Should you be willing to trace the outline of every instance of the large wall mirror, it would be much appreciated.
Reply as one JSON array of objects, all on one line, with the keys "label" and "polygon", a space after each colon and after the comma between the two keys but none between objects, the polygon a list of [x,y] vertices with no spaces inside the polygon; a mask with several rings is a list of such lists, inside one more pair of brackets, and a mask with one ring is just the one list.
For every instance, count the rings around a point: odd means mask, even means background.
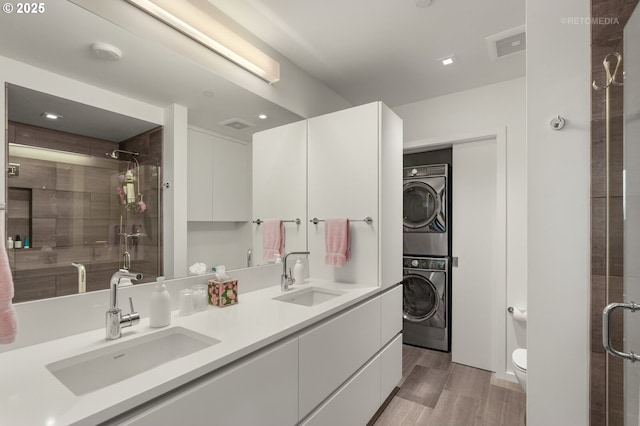
[{"label": "large wall mirror", "polygon": [[[11,42],[0,44],[0,78],[5,88],[5,145],[4,166],[9,172],[0,179],[0,202],[5,201],[7,210],[6,235],[14,240],[9,258],[16,283],[16,303],[107,288],[109,276],[119,267],[128,266],[144,273],[149,281],[166,272],[162,257],[165,225],[163,221],[163,165],[171,158],[172,152],[163,152],[163,131],[169,125],[164,110],[174,103],[188,108],[188,125],[250,146],[253,133],[301,120],[300,116],[231,83],[149,38],[144,39],[70,2],[46,2],[46,14],[18,18],[9,14],[0,14],[0,37]],[[234,240],[236,245],[252,249],[253,227],[250,221],[243,223],[193,223],[187,227],[195,242],[193,250],[202,252],[204,259],[219,244]],[[92,52],[91,45],[97,41],[109,43],[122,50],[120,61],[106,60]],[[246,266],[246,249],[229,261],[229,270]],[[252,125],[242,131],[223,124],[237,118]],[[48,120],[44,114],[50,112],[60,115],[60,120]],[[168,278],[177,278],[187,273],[181,270]],[[261,113],[268,115],[267,121],[256,118]],[[27,236],[30,248],[23,248]]]}]

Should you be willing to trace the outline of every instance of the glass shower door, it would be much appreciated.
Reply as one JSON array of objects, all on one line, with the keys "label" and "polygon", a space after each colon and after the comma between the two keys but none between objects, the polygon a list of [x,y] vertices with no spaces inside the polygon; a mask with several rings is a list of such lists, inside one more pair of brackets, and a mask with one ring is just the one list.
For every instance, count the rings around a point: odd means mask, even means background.
[{"label": "glass shower door", "polygon": [[[624,72],[623,163],[623,199],[622,208],[623,234],[617,238],[623,238],[623,274],[621,286],[611,283],[607,287],[608,302],[613,302],[605,310],[603,317],[603,343],[611,355],[607,356],[607,425],[615,425],[636,426],[640,424],[640,361],[640,340],[640,306],[635,304],[640,304],[640,9],[636,8],[624,30]],[[614,234],[607,238],[616,238]]]},{"label": "glass shower door", "polygon": [[[624,97],[624,182],[624,254],[623,303],[640,303],[640,138],[640,9],[637,7],[624,29],[624,58],[625,62]],[[624,364],[624,425],[640,425],[640,363],[627,360]],[[627,353],[634,352],[640,354],[640,313],[625,308],[623,322],[623,350]]]}]

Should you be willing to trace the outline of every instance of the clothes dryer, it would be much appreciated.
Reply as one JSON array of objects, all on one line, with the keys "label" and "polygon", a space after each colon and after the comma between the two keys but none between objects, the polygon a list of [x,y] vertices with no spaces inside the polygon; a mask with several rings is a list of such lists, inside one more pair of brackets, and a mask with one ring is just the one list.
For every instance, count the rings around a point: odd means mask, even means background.
[{"label": "clothes dryer", "polygon": [[448,192],[449,169],[448,164],[439,164],[403,168],[403,255],[428,256],[449,256]]},{"label": "clothes dryer", "polygon": [[403,343],[433,349],[450,352],[451,321],[449,296],[451,292],[449,278],[449,258],[420,257],[407,256],[403,258]]}]

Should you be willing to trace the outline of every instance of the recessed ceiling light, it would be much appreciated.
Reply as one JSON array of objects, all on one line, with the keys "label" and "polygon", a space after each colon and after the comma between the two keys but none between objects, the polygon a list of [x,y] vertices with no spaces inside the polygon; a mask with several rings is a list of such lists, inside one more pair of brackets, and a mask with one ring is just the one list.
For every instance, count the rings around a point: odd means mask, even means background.
[{"label": "recessed ceiling light", "polygon": [[258,117],[259,119],[263,120],[268,118],[269,117],[265,114],[259,114]]},{"label": "recessed ceiling light", "polygon": [[122,51],[115,46],[102,42],[96,42],[91,44],[90,48],[94,55],[103,60],[116,61],[122,58]]},{"label": "recessed ceiling light", "polygon": [[442,65],[446,66],[451,65],[457,62],[455,55],[449,55],[449,56],[441,58],[438,59],[438,60]]},{"label": "recessed ceiling light", "polygon": [[54,113],[46,112],[44,112],[40,115],[43,117],[50,120],[56,120],[62,118],[62,116]]}]

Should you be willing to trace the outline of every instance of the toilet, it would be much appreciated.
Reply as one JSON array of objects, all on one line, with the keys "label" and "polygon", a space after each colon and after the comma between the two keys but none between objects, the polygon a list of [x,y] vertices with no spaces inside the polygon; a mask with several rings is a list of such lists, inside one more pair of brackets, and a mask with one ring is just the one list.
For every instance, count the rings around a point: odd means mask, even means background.
[{"label": "toilet", "polygon": [[518,348],[513,351],[512,356],[512,362],[514,373],[520,385],[524,392],[526,392],[527,382],[527,350],[522,348]]}]

